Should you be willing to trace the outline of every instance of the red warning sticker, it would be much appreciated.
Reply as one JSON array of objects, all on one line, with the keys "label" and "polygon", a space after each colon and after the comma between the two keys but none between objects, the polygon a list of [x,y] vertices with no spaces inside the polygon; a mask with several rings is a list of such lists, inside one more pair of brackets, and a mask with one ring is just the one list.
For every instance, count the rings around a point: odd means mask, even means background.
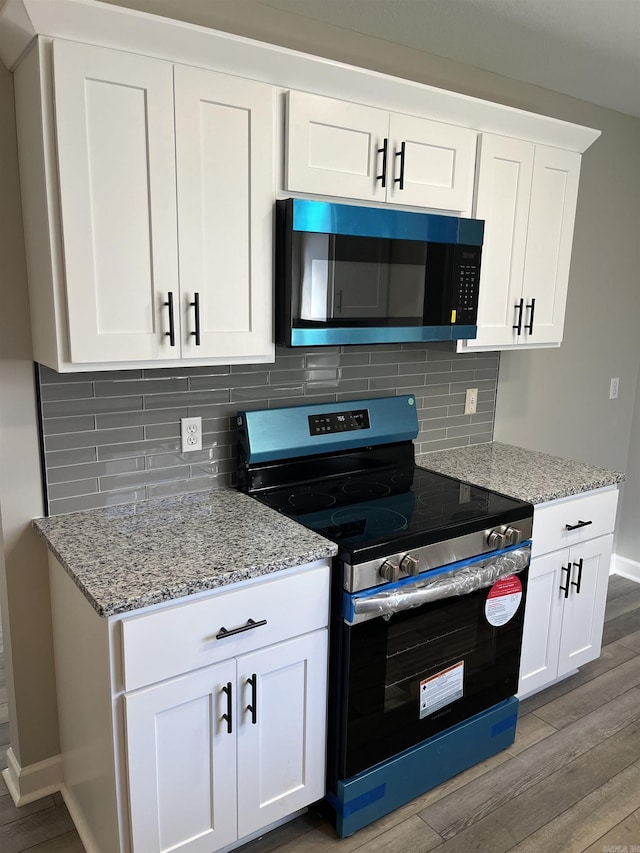
[{"label": "red warning sticker", "polygon": [[489,591],[485,605],[485,615],[489,623],[493,626],[501,626],[510,621],[517,611],[522,597],[522,584],[517,576],[511,575],[496,582]]}]

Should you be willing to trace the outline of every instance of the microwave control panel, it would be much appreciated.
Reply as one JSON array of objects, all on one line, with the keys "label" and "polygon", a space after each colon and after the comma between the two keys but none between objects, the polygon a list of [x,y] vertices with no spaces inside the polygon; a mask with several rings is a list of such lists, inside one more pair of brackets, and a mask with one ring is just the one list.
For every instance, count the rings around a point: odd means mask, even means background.
[{"label": "microwave control panel", "polygon": [[455,261],[455,270],[453,278],[454,294],[452,309],[455,313],[451,321],[460,324],[470,323],[475,324],[477,315],[480,269],[480,259],[481,251],[480,247],[470,246],[457,246]]}]

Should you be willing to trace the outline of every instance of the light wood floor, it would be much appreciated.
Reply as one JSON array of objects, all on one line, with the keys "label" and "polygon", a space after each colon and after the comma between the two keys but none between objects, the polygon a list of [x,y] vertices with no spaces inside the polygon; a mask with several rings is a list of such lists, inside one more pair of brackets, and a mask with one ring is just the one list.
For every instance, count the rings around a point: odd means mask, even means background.
[{"label": "light wood floor", "polygon": [[[610,580],[602,656],[582,669],[579,674],[521,703],[516,743],[511,748],[456,777],[349,838],[339,841],[329,825],[312,812],[239,849],[244,853],[313,853],[334,850],[344,853],[425,853],[436,849],[440,853],[501,853],[512,852],[553,853],[640,853],[640,585],[614,575]],[[0,852],[5,853],[81,853],[83,848],[58,794],[17,810],[3,785],[0,790]],[[4,752],[8,742],[5,697],[0,693],[0,766],[5,767]],[[4,687],[4,664],[2,660],[0,692]]]}]

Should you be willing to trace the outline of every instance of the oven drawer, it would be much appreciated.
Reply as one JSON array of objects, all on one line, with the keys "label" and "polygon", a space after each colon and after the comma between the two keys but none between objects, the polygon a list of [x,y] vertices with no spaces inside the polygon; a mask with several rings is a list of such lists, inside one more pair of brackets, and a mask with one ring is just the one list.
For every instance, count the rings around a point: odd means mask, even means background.
[{"label": "oven drawer", "polygon": [[[327,563],[310,567],[302,567],[299,572],[282,577],[272,576],[267,580],[241,588],[231,586],[208,597],[124,619],[122,625],[124,688],[128,691],[212,664],[326,626],[328,622],[329,584],[329,567]],[[232,631],[247,626],[246,630],[217,638],[223,628]],[[249,619],[259,624],[252,628]]]},{"label": "oven drawer", "polygon": [[618,494],[617,487],[600,491],[587,492],[580,495],[535,506],[534,515],[532,557],[614,532]]}]

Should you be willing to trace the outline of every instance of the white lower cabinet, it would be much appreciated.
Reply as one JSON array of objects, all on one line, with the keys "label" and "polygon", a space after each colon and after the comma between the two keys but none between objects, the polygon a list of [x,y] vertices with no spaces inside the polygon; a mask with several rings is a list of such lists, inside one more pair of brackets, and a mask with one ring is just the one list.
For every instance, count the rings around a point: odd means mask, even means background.
[{"label": "white lower cabinet", "polygon": [[601,492],[587,493],[575,498],[541,505],[534,510],[533,555],[530,569],[524,625],[518,696],[526,696],[545,687],[600,655],[613,536],[617,498],[617,488]]},{"label": "white lower cabinet", "polygon": [[162,851],[205,853],[228,850],[283,821],[324,796],[327,703],[329,564],[325,559],[235,584],[106,618],[100,617],[52,554],[50,574],[64,797],[86,849],[111,853],[158,853]]},{"label": "white lower cabinet", "polygon": [[324,795],[327,631],[323,629],[126,695],[126,740],[133,849],[143,851],[177,850],[210,853],[285,817]]}]

